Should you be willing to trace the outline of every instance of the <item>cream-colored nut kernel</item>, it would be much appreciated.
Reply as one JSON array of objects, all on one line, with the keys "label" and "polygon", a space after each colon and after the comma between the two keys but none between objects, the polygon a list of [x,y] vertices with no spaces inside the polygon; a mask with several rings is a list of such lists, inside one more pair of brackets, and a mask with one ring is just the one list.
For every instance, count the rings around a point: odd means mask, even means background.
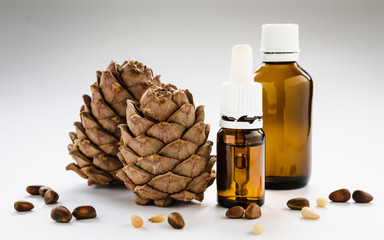
[{"label": "cream-colored nut kernel", "polygon": [[301,212],[302,216],[306,219],[316,219],[320,218],[320,215],[311,209],[307,208],[309,207],[305,207],[303,208],[302,208]]},{"label": "cream-colored nut kernel", "polygon": [[132,225],[136,228],[141,228],[143,225],[143,221],[141,217],[140,219],[140,217],[136,215],[132,215],[131,218]]},{"label": "cream-colored nut kernel", "polygon": [[162,214],[160,214],[155,216],[154,216],[148,219],[149,221],[155,223],[164,222],[166,218],[166,216]]},{"label": "cream-colored nut kernel", "polygon": [[262,224],[258,223],[254,225],[253,232],[254,234],[259,235],[264,231],[264,228]]},{"label": "cream-colored nut kernel", "polygon": [[318,197],[320,198],[317,198],[316,202],[318,207],[325,208],[328,204],[328,200],[324,198]]}]

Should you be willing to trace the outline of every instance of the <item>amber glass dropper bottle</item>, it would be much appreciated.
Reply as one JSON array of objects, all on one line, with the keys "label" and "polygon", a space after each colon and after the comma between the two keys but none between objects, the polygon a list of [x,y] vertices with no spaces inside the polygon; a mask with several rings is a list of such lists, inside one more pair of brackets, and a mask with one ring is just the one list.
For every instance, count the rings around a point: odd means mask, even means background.
[{"label": "amber glass dropper bottle", "polygon": [[238,205],[245,207],[252,203],[256,203],[261,207],[264,202],[265,181],[264,168],[264,143],[265,137],[262,128],[262,93],[261,84],[254,82],[252,74],[253,64],[251,47],[247,45],[236,45],[232,50],[232,58],[231,77],[230,81],[223,84],[221,90],[221,104],[220,111],[221,119],[220,124],[221,128],[217,135],[217,187],[218,201],[219,205],[226,207],[230,207]]},{"label": "amber glass dropper bottle", "polygon": [[262,84],[263,88],[263,109],[264,129],[267,136],[266,147],[266,189],[291,189],[300,188],[306,186],[309,180],[311,171],[311,119],[313,88],[313,83],[311,77],[297,63],[299,56],[299,33],[297,24],[266,24],[262,26],[261,57],[263,62],[255,72],[254,81]]}]

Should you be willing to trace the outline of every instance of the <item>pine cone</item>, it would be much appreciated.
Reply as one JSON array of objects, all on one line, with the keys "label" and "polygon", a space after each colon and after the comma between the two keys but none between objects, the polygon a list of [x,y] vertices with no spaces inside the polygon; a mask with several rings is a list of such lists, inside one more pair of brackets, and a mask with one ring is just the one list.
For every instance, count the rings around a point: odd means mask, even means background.
[{"label": "pine cone", "polygon": [[168,206],[173,200],[186,201],[197,200],[202,202],[206,188],[212,184],[215,178],[212,168],[216,160],[216,156],[210,156],[213,143],[207,140],[210,129],[210,125],[204,123],[204,106],[199,106],[195,108],[192,95],[188,90],[178,90],[173,84],[161,87],[152,86],[144,93],[138,105],[135,101],[127,100],[127,110],[126,114],[127,124],[120,125],[124,145],[120,146],[119,158],[125,166],[115,174],[125,183],[128,188],[134,191],[136,204],[145,204],[153,200],[157,206]]},{"label": "pine cone", "polygon": [[65,169],[74,171],[80,176],[88,180],[88,185],[112,183],[121,183],[116,176],[116,172],[124,166],[117,157],[121,132],[117,125],[125,123],[127,99],[133,102],[139,102],[144,92],[151,86],[155,84],[160,86],[159,76],[153,77],[153,71],[141,63],[136,61],[126,61],[121,66],[112,61],[105,71],[97,71],[97,82],[91,86],[92,97],[85,95],[83,96],[84,104],[81,109],[80,114],[81,122],[75,122],[76,133],[71,132],[70,137],[73,143],[68,145],[69,153],[76,162],[68,165]]}]

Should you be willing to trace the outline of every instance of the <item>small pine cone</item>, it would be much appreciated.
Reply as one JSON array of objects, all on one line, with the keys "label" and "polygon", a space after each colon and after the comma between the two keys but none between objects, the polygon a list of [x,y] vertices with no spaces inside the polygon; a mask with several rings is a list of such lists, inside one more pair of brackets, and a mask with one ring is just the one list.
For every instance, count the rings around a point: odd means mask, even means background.
[{"label": "small pine cone", "polygon": [[81,108],[80,114],[81,122],[74,122],[76,132],[71,132],[70,137],[73,143],[68,145],[68,151],[76,163],[69,164],[65,169],[74,171],[80,176],[88,180],[88,185],[112,183],[122,183],[116,176],[117,171],[124,166],[118,158],[120,142],[121,132],[117,125],[126,123],[126,119],[127,99],[133,102],[138,103],[146,90],[153,85],[160,85],[159,76],[153,77],[153,71],[141,63],[136,61],[125,61],[122,65],[116,64],[113,60],[104,72],[97,71],[97,81],[91,87],[92,96],[83,95],[84,104]]},{"label": "small pine cone", "polygon": [[195,107],[192,95],[188,90],[178,90],[174,85],[162,85],[162,87],[152,86],[144,93],[139,103],[127,99],[126,124],[119,125],[122,135],[123,144],[120,148],[120,159],[125,166],[115,174],[122,180],[129,189],[133,190],[136,196],[134,201],[138,204],[146,204],[152,201],[159,206],[168,206],[173,200],[186,201],[196,200],[202,201],[204,197],[204,191],[213,183],[215,176],[212,168],[216,160],[216,156],[210,156],[213,143],[207,140],[210,129],[210,125],[204,123],[204,106]]}]

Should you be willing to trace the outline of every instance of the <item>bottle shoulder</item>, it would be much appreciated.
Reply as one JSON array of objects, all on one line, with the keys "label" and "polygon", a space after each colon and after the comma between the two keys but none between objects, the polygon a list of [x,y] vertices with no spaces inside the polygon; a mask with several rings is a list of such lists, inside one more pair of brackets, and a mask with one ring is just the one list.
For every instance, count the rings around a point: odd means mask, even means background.
[{"label": "bottle shoulder", "polygon": [[312,81],[312,78],[307,71],[298,64],[297,63],[297,68],[301,71],[302,75],[306,76],[307,79],[311,81]]},{"label": "bottle shoulder", "polygon": [[217,136],[217,140],[218,142],[243,144],[246,142],[250,143],[251,142],[256,142],[256,143],[264,141],[265,137],[264,131],[261,129],[236,129],[222,128],[218,131]]},{"label": "bottle shoulder", "polygon": [[308,81],[312,82],[312,79],[308,72],[303,69],[297,62],[293,62],[289,63],[262,63],[254,72],[254,80],[257,82],[264,82],[284,80],[288,79],[299,78],[304,81]]},{"label": "bottle shoulder", "polygon": [[223,134],[228,134],[232,135],[239,134],[245,134],[256,133],[263,134],[264,132],[262,128],[252,129],[239,129],[225,128],[223,127],[219,129],[218,133]]}]

